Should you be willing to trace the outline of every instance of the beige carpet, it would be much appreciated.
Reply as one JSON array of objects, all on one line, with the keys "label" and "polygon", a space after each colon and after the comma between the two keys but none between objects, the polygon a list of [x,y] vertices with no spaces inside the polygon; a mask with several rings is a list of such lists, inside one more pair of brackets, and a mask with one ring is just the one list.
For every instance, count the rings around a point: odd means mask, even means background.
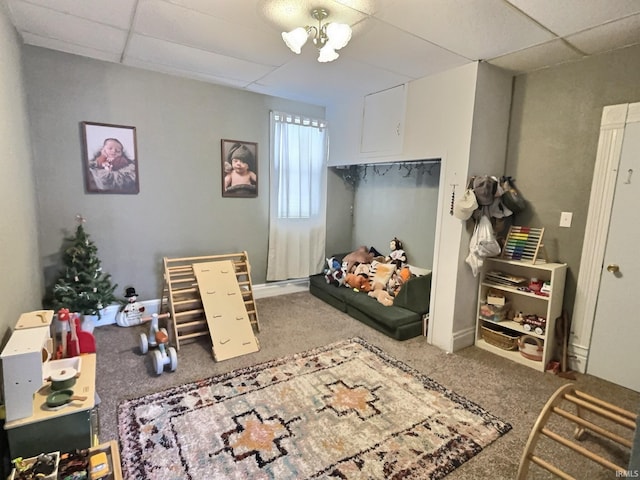
[{"label": "beige carpet", "polygon": [[[204,339],[181,347],[178,353],[178,370],[157,376],[153,373],[150,357],[137,353],[139,333],[146,330],[142,327],[121,328],[115,325],[98,328],[95,333],[98,347],[97,389],[102,401],[100,408],[100,440],[118,439],[116,410],[119,402],[216,375],[358,336],[425,375],[479,405],[513,426],[513,430],[448,475],[446,479],[515,479],[521,454],[532,426],[542,408],[552,393],[568,381],[553,375],[541,373],[472,347],[451,355],[427,344],[425,337],[419,337],[402,342],[393,340],[338,311],[307,293],[289,295],[260,299],[257,304],[262,329],[258,336],[261,348],[259,352],[217,363],[212,360],[209,341]],[[637,411],[640,405],[640,394],[587,375],[578,375],[577,384],[580,389],[631,411]],[[552,462],[572,472],[578,479],[611,479],[613,474],[585,461],[582,457],[542,443],[539,452]],[[623,464],[629,452],[614,448],[592,437],[584,441],[613,455]],[[532,468],[530,479],[547,479],[553,476]]]}]

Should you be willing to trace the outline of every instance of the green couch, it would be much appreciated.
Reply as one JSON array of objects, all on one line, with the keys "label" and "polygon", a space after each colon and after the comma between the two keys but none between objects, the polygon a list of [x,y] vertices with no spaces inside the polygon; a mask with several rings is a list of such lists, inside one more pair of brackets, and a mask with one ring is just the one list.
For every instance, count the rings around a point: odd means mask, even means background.
[{"label": "green couch", "polygon": [[362,322],[397,340],[404,340],[418,336],[423,333],[423,315],[428,314],[429,310],[431,283],[431,272],[429,274],[417,277],[413,277],[403,285],[395,299],[393,306],[385,306],[378,302],[375,298],[368,296],[366,292],[358,292],[344,286],[339,287],[327,283],[324,274],[311,275],[309,290],[311,294]]}]

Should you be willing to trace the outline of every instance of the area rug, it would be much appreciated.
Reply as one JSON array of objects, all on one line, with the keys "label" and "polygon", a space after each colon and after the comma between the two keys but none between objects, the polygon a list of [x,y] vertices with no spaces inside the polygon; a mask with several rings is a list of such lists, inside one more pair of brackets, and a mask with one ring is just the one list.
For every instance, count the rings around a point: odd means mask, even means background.
[{"label": "area rug", "polygon": [[454,393],[360,338],[352,339],[123,402],[118,407],[118,424],[123,472],[126,479],[198,479],[274,479],[278,480],[319,479],[439,479],[479,453],[489,444],[510,430],[511,426],[472,402]]}]

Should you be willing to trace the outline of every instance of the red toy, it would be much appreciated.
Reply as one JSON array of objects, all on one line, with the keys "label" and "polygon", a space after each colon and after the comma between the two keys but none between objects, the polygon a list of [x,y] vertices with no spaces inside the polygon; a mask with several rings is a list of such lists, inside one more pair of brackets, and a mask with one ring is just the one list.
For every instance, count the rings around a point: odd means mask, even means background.
[{"label": "red toy", "polygon": [[84,331],[80,327],[79,315],[73,314],[70,317],[69,322],[71,331],[67,335],[68,357],[78,356],[83,353],[96,353],[96,345],[95,338],[92,333]]}]

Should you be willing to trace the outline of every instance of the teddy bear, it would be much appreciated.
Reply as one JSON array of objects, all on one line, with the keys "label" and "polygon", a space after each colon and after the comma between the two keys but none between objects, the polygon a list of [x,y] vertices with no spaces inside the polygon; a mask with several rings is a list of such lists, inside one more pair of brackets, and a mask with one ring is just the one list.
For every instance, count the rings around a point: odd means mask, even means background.
[{"label": "teddy bear", "polygon": [[336,257],[326,258],[327,262],[327,268],[324,273],[326,282],[335,286],[342,286],[345,281],[345,273],[342,269],[342,266],[339,261],[334,258]]},{"label": "teddy bear", "polygon": [[377,282],[373,284],[373,290],[367,293],[372,297],[377,299],[377,301],[385,306],[389,306],[393,305],[393,297],[385,290],[385,286],[381,283]]},{"label": "teddy bear", "polygon": [[359,291],[367,292],[371,291],[371,286],[369,280],[367,276],[353,273],[348,273],[345,278],[345,285],[351,288],[355,289]]},{"label": "teddy bear", "polygon": [[389,256],[385,257],[386,263],[394,263],[398,269],[402,268],[405,264],[407,260],[406,254],[403,248],[402,242],[395,237],[390,241],[390,249],[391,251]]},{"label": "teddy bear", "polygon": [[346,255],[343,259],[343,267],[346,273],[353,273],[353,270],[356,265],[364,263],[371,263],[374,256],[369,250],[366,246],[361,246],[356,250]]}]

